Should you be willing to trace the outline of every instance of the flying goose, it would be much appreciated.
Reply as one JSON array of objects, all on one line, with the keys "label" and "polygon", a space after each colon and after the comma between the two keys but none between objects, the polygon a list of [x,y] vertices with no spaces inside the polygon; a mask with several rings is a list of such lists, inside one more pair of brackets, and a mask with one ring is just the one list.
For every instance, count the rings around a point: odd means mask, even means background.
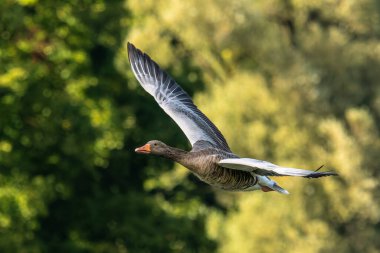
[{"label": "flying goose", "polygon": [[268,176],[294,176],[308,178],[317,178],[325,176],[338,175],[334,172],[322,172],[299,169],[294,168],[282,167],[269,162],[250,158],[241,158],[232,152],[222,134],[217,128],[197,107],[193,102],[191,98],[183,89],[146,54],[139,50],[132,44],[128,42],[128,55],[132,70],[135,76],[143,88],[151,95],[152,95],[158,104],[176,123],[181,129],[192,145],[192,149],[187,151],[171,147],[160,141],[156,140],[149,141],[141,147],[135,149],[135,152],[142,154],[152,154],[167,158],[179,163],[187,168],[201,180],[215,187],[231,191],[246,191],[261,190],[265,192],[272,191],[276,191],[288,195],[288,191],[280,187],[275,181],[271,180]]}]

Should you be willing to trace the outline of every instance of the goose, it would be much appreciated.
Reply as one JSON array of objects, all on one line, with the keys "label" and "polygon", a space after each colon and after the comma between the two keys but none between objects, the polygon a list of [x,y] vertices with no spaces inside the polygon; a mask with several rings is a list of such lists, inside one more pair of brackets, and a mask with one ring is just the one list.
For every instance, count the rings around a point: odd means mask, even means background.
[{"label": "goose", "polygon": [[151,140],[144,145],[135,149],[135,153],[156,155],[173,160],[187,168],[201,180],[210,185],[228,191],[248,191],[261,190],[265,192],[275,191],[284,194],[290,194],[268,176],[292,176],[308,178],[316,178],[327,176],[338,175],[334,172],[318,172],[322,166],[315,171],[279,166],[269,162],[250,158],[241,158],[232,152],[225,138],[215,125],[201,112],[193,102],[190,96],[154,61],[146,54],[132,44],[128,42],[127,47],[129,60],[133,74],[145,91],[152,95],[158,104],[177,124],[186,136],[192,146],[191,150],[187,151],[172,147],[158,140]]}]

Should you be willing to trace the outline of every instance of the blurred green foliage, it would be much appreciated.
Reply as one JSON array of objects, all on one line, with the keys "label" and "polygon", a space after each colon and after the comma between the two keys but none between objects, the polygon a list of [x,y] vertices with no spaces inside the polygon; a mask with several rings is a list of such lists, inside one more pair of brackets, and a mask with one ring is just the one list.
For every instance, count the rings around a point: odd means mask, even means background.
[{"label": "blurred green foliage", "polygon": [[[379,171],[380,157],[380,4],[375,0],[348,1],[250,0],[228,1],[220,0],[156,1],[88,0],[75,1],[21,0],[2,0],[0,9],[0,252],[326,252],[378,252],[380,248],[380,176]],[[292,193],[288,197],[273,193],[229,193],[216,190],[198,181],[182,167],[158,158],[134,155],[133,149],[151,139],[159,139],[173,146],[188,149],[189,145],[180,130],[140,87],[130,71],[125,47],[127,40],[146,51],[192,95],[199,106],[222,131],[235,152],[243,156],[270,160],[279,164],[313,169],[322,164],[339,173],[341,177],[316,180],[281,178],[275,179]]]}]

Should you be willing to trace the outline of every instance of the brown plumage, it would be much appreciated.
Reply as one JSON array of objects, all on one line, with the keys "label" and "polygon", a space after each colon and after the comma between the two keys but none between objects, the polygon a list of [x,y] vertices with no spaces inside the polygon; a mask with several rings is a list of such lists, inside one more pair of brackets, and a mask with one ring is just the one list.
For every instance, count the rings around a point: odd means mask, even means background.
[{"label": "brown plumage", "polygon": [[157,155],[174,161],[182,165],[187,168],[197,176],[201,180],[213,186],[223,189],[232,191],[241,190],[245,190],[257,184],[258,179],[249,172],[225,168],[219,165],[218,162],[224,159],[231,158],[238,158],[235,154],[204,145],[199,145],[195,143],[194,148],[189,152],[169,146],[160,141],[154,140],[149,142],[142,147],[136,149],[136,152]]}]

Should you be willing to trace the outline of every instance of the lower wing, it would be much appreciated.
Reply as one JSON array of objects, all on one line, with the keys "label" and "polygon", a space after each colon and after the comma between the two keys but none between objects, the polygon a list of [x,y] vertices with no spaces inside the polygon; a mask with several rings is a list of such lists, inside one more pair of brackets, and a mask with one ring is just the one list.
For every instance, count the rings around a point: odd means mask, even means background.
[{"label": "lower wing", "polygon": [[301,169],[284,167],[279,166],[265,161],[248,158],[234,158],[232,159],[224,159],[219,161],[219,165],[226,168],[251,172],[258,175],[267,176],[295,176],[309,178],[316,178],[326,176],[339,175],[334,172],[320,172]]}]

